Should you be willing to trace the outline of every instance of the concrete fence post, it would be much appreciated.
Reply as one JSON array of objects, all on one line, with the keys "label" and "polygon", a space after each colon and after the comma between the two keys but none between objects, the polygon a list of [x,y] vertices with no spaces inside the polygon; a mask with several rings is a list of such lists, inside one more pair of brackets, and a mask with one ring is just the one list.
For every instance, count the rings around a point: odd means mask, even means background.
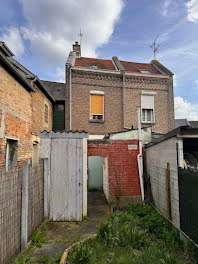
[{"label": "concrete fence post", "polygon": [[21,248],[22,250],[26,248],[27,247],[28,237],[28,163],[29,162],[25,161],[22,166],[22,204],[21,221]]},{"label": "concrete fence post", "polygon": [[172,220],[172,216],[171,201],[171,186],[170,171],[170,163],[167,163],[167,171],[166,184],[167,200],[167,205],[168,217],[171,221]]},{"label": "concrete fence post", "polygon": [[47,158],[45,158],[44,161],[44,217],[47,219],[49,217],[48,213],[49,209],[48,211],[49,207],[49,201],[48,203],[49,199],[48,195],[49,183],[48,185],[49,181],[48,183],[49,175],[49,162]]}]

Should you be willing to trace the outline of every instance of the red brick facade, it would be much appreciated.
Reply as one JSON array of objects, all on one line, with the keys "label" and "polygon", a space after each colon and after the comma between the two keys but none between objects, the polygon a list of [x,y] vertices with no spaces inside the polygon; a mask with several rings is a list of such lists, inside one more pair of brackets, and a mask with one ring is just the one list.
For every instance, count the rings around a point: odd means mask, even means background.
[{"label": "red brick facade", "polygon": [[[40,131],[46,130],[51,132],[52,124],[52,104],[37,87],[35,92],[30,92],[16,79],[13,76],[7,69],[0,65],[0,167],[5,167],[6,152],[6,148],[7,140],[10,139],[17,140],[18,144],[17,151],[17,156],[18,164],[21,164],[22,160],[32,159],[33,149],[33,142],[35,139],[39,145],[39,137]],[[45,102],[48,106],[49,111],[48,114],[48,124],[45,124],[44,119],[44,106]]]},{"label": "red brick facade", "polygon": [[[123,130],[123,82],[123,78],[120,72],[112,71],[112,73],[103,71],[84,70],[71,67],[71,89],[72,93],[71,100],[71,128],[70,125],[70,105],[69,100],[70,96],[69,79],[68,71],[66,72],[67,76],[66,91],[66,129],[79,130],[83,130],[87,131],[91,134],[103,134]],[[174,108],[173,85],[172,77],[164,76],[164,78],[157,77],[135,76],[132,74],[126,74],[124,99],[125,103],[124,117],[125,121],[125,127],[132,127],[137,128],[137,105],[141,105],[141,95],[142,91],[150,92],[154,92],[154,111],[155,121],[152,125],[152,130],[155,132],[166,133],[174,128]],[[90,121],[90,91],[95,90],[104,92],[104,122],[95,123]],[[147,126],[152,124],[144,124],[141,126]]]},{"label": "red brick facade", "polygon": [[[109,193],[110,197],[114,197],[118,195],[124,197],[131,197],[129,196],[139,197],[140,201],[140,193],[141,195],[140,186],[138,168],[137,160],[137,156],[139,152],[138,145],[138,140],[115,140],[111,141],[103,140],[89,140],[88,143],[88,156],[100,156],[108,159],[108,164],[109,186]],[[128,145],[133,145],[137,146],[137,149],[129,150]]]}]

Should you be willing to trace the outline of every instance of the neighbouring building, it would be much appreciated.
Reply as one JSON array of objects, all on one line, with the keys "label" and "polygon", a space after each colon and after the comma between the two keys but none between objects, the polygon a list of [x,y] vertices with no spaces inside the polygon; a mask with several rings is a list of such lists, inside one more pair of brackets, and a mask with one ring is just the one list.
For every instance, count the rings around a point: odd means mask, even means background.
[{"label": "neighbouring building", "polygon": [[0,42],[0,167],[3,167],[7,170],[12,169],[18,165],[20,165],[23,160],[31,160],[33,164],[39,161],[40,152],[40,148],[39,144],[40,140],[40,132],[44,130],[48,131],[52,131],[52,118],[53,104],[55,101],[51,95],[44,86],[37,76],[36,76],[20,64],[13,58],[14,54],[9,49],[4,42]]},{"label": "neighbouring building", "polygon": [[164,134],[175,127],[174,118],[173,74],[171,71],[166,68],[156,60],[153,60],[149,63],[140,63],[121,61],[116,57],[113,57],[112,60],[107,60],[81,57],[80,45],[76,42],[73,46],[73,50],[70,53],[66,63],[66,91],[65,126],[66,130],[83,130],[87,131],[92,135],[102,135],[125,129],[137,128],[137,105],[141,105],[141,117],[142,127],[152,126],[152,131]]}]

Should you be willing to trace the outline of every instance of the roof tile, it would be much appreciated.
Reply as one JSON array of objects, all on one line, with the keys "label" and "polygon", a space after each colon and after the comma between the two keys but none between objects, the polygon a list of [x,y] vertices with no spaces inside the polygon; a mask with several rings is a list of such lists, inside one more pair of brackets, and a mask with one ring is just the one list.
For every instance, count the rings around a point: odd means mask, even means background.
[{"label": "roof tile", "polygon": [[148,73],[155,74],[160,74],[160,72],[153,66],[151,64],[143,63],[130,62],[124,61],[120,61],[120,62],[124,68],[126,70],[124,71],[131,72],[140,72],[140,70],[146,70],[150,72]]},{"label": "roof tile", "polygon": [[82,57],[80,58],[76,58],[75,62],[75,66],[89,68],[92,66],[97,66],[98,68],[98,69],[115,70],[115,68],[111,60],[105,60],[101,59],[89,58]]}]

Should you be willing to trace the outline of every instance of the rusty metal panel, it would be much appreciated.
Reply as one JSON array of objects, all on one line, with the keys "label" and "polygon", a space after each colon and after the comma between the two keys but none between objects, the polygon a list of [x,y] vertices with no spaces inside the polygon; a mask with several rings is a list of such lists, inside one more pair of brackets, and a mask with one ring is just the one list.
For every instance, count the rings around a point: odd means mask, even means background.
[{"label": "rusty metal panel", "polygon": [[82,139],[62,138],[52,138],[51,161],[51,167],[50,202],[50,219],[54,221],[82,221],[82,183],[83,177],[82,158],[83,154],[82,143]]}]

